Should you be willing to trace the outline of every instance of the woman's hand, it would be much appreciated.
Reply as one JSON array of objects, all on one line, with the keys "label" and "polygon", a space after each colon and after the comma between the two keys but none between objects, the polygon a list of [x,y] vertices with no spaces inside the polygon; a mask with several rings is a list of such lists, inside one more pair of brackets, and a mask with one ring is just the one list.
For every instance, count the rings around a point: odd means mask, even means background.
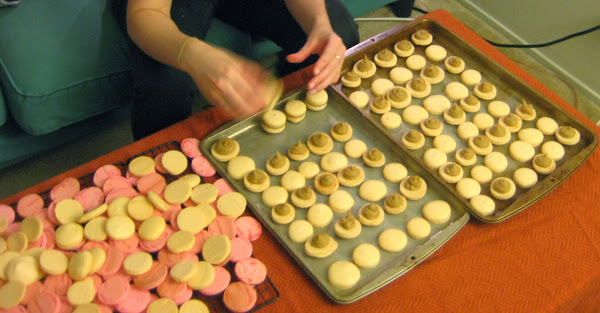
[{"label": "woman's hand", "polygon": [[288,55],[286,59],[291,63],[299,63],[305,60],[312,54],[317,54],[320,56],[314,66],[313,71],[314,77],[308,83],[308,88],[311,93],[315,93],[324,89],[328,86],[338,81],[344,59],[346,48],[341,38],[334,32],[328,23],[323,25],[315,25],[308,35],[307,41],[303,47],[296,53]]},{"label": "woman's hand", "polygon": [[266,105],[265,90],[268,74],[259,64],[245,59],[233,53],[194,39],[184,50],[181,57],[181,66],[193,79],[199,90],[210,103],[221,107],[232,117],[247,117],[259,111]]}]

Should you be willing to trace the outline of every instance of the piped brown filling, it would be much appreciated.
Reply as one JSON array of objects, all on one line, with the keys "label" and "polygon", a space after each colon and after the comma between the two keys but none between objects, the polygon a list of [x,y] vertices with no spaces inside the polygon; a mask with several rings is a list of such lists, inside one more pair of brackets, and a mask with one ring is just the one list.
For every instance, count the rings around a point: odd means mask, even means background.
[{"label": "piped brown filling", "polygon": [[407,179],[406,189],[407,189],[412,191],[417,190],[422,187],[422,181],[420,177],[416,176],[412,176]]},{"label": "piped brown filling", "polygon": [[317,248],[322,248],[326,247],[329,243],[331,239],[328,235],[323,233],[319,233],[311,239],[311,245]]},{"label": "piped brown filling", "polygon": [[388,49],[384,49],[377,54],[378,58],[383,61],[392,61],[394,56],[394,54]]},{"label": "piped brown filling", "polygon": [[379,217],[380,213],[381,214],[379,206],[373,203],[370,203],[370,204],[364,207],[361,212],[362,212],[362,216],[369,220],[373,220]]},{"label": "piped brown filling", "polygon": [[356,223],[357,222],[355,217],[353,217],[349,210],[346,215],[340,220],[341,227],[347,230],[349,230],[355,227]]},{"label": "piped brown filling", "polygon": [[408,132],[406,137],[407,141],[411,142],[412,143],[417,143],[419,142],[421,138],[421,134],[417,131],[413,129]]},{"label": "piped brown filling", "polygon": [[275,156],[273,157],[269,160],[269,164],[274,168],[282,168],[286,163],[286,158],[277,151]]},{"label": "piped brown filling", "polygon": [[262,172],[258,170],[254,170],[250,172],[249,172],[247,177],[248,181],[249,182],[253,184],[261,184],[265,182],[267,178],[267,176]]},{"label": "piped brown filling", "polygon": [[235,141],[229,138],[223,138],[216,142],[215,149],[216,152],[220,154],[225,155],[229,154],[233,152],[235,148]]},{"label": "piped brown filling", "polygon": [[492,185],[492,189],[499,193],[503,194],[509,192],[510,190],[511,184],[505,179],[497,179],[499,180],[495,180]]},{"label": "piped brown filling", "polygon": [[359,61],[358,62],[357,68],[362,72],[366,72],[370,71],[373,67],[374,65],[368,58],[366,54],[363,59]]}]

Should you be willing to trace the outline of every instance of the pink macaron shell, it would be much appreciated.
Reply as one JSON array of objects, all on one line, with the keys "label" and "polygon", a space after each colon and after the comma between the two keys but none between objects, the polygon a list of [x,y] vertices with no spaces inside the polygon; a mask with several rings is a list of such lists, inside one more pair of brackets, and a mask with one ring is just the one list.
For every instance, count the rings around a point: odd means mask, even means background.
[{"label": "pink macaron shell", "polygon": [[229,311],[239,313],[247,312],[251,310],[255,305],[257,300],[257,293],[255,288],[251,285],[241,282],[232,282],[225,290],[223,296],[223,302]]},{"label": "pink macaron shell", "polygon": [[212,236],[220,234],[225,235],[230,239],[233,239],[236,235],[236,231],[235,218],[226,216],[218,216],[209,224],[208,229],[209,235]]},{"label": "pink macaron shell", "polygon": [[123,267],[122,265],[119,270],[116,273],[108,275],[103,276],[103,280],[107,280],[113,277],[118,276],[123,279],[127,281],[128,283],[132,281],[133,277],[133,276],[127,273]]},{"label": "pink macaron shell", "polygon": [[57,225],[50,221],[48,213],[48,209],[44,208],[34,212],[32,216],[36,217],[42,221],[44,229],[45,228],[53,228]]},{"label": "pink macaron shell", "polygon": [[218,190],[218,195],[219,197],[227,193],[231,192],[235,191],[234,190],[224,178],[218,178],[213,184]]},{"label": "pink macaron shell", "polygon": [[204,244],[204,243],[209,236],[208,231],[204,230],[203,230],[193,236],[195,237],[195,242],[192,248],[189,252],[196,254],[200,253]]},{"label": "pink macaron shell", "polygon": [[253,247],[250,241],[243,237],[236,237],[231,240],[231,244],[230,261],[236,263],[241,260],[246,258],[251,257],[253,251]]},{"label": "pink macaron shell", "polygon": [[46,241],[43,247],[41,247],[47,249],[51,249],[55,248],[56,243],[55,242],[55,230],[52,228],[46,228],[43,230]]},{"label": "pink macaron shell", "polygon": [[28,248],[26,249],[30,249],[36,247],[40,247],[42,248],[46,246],[47,244],[47,242],[46,233],[43,232],[39,239],[35,241],[31,242],[28,243]]},{"label": "pink macaron shell", "polygon": [[[150,304],[156,300],[161,299],[158,296],[153,293],[151,293],[151,299]],[[145,310],[140,313],[147,313],[148,311],[147,312],[149,305]]]},{"label": "pink macaron shell", "polygon": [[162,174],[168,174],[168,172],[164,167],[162,164],[162,158],[164,155],[164,153],[160,153],[154,157],[155,167],[156,171]]},{"label": "pink macaron shell", "polygon": [[106,195],[105,202],[105,203],[109,204],[115,199],[121,197],[126,197],[130,199],[132,199],[140,195],[137,191],[137,190],[130,186],[131,187],[124,187],[115,189]]},{"label": "pink macaron shell", "polygon": [[235,220],[236,234],[238,236],[243,237],[251,241],[255,241],[261,236],[262,232],[262,227],[259,221],[254,218],[250,216],[241,216]]},{"label": "pink macaron shell", "polygon": [[169,269],[179,262],[186,260],[198,261],[199,259],[197,255],[189,252],[175,253],[170,252],[165,247],[159,251],[157,255],[157,259]]},{"label": "pink macaron shell", "polygon": [[177,219],[179,214],[182,210],[183,209],[179,209],[177,210],[173,210],[168,220],[170,225],[175,231],[179,231],[180,229],[177,224]]},{"label": "pink macaron shell", "polygon": [[93,177],[93,182],[95,186],[102,188],[107,179],[111,177],[118,176],[122,176],[121,170],[116,166],[112,164],[109,164],[102,166],[95,171]]},{"label": "pink macaron shell", "polygon": [[156,290],[159,297],[164,298],[168,298],[174,300],[182,295],[186,291],[184,290],[189,288],[185,282],[179,282],[175,281],[171,276],[167,276],[165,280],[158,286]]},{"label": "pink macaron shell", "polygon": [[103,282],[103,278],[96,274],[91,274],[86,277],[87,278],[91,278],[93,282],[95,289],[98,290],[98,289]]},{"label": "pink macaron shell", "polygon": [[128,280],[120,276],[115,275],[108,278],[98,287],[96,296],[100,302],[106,305],[115,305],[123,300],[129,296],[128,294],[131,286]]},{"label": "pink macaron shell", "polygon": [[41,291],[36,297],[32,299],[27,306],[27,311],[30,313],[55,313],[60,311],[62,305],[61,300],[58,295],[45,291]]},{"label": "pink macaron shell", "polygon": [[0,215],[2,215],[6,217],[9,224],[14,222],[16,215],[15,211],[11,206],[4,204],[0,204]]},{"label": "pink macaron shell", "polygon": [[231,280],[231,274],[224,268],[220,266],[214,266],[215,273],[215,277],[212,283],[208,286],[200,290],[200,293],[206,296],[214,296],[222,293],[229,284]]},{"label": "pink macaron shell", "polygon": [[122,176],[114,176],[109,178],[105,181],[105,182],[102,188],[103,192],[107,195],[113,190],[127,187],[131,187],[133,186],[130,181],[126,178]]},{"label": "pink macaron shell", "polygon": [[234,272],[239,280],[252,285],[256,285],[262,283],[266,279],[267,271],[266,266],[262,262],[255,258],[251,257],[249,258],[243,259],[237,262],[234,268]]},{"label": "pink macaron shell", "polygon": [[38,296],[38,294],[44,290],[44,288],[43,284],[39,281],[34,281],[34,282],[28,285],[26,291],[24,298],[21,300],[20,304],[25,305],[26,305],[36,297]]},{"label": "pink macaron shell", "polygon": [[167,211],[161,212],[161,216],[167,221],[170,221],[171,216],[174,210],[181,210],[182,208],[181,204],[169,204],[170,209]]},{"label": "pink macaron shell", "polygon": [[20,222],[14,222],[10,224],[9,224],[6,229],[5,228],[4,234],[10,234],[21,231],[20,230]]},{"label": "pink macaron shell", "polygon": [[160,173],[154,172],[155,173],[150,173],[143,176],[139,179],[136,186],[138,191],[143,194],[147,194],[150,190],[157,194],[162,194],[162,193],[166,186],[166,181],[164,177]]},{"label": "pink macaron shell", "polygon": [[25,307],[21,305],[18,305],[11,308],[0,311],[3,313],[28,313]]},{"label": "pink macaron shell", "polygon": [[50,192],[50,199],[53,201],[59,201],[65,199],[72,199],[80,190],[80,184],[79,180],[73,177],[68,177],[52,188]]},{"label": "pink macaron shell", "polygon": [[186,287],[179,295],[172,298],[173,301],[179,306],[188,301],[192,298],[193,294],[193,290],[186,285]]},{"label": "pink macaron shell", "polygon": [[135,231],[129,238],[122,240],[117,240],[109,239],[109,244],[115,247],[116,247],[124,253],[128,253],[132,251],[137,248],[140,240],[138,235]]},{"label": "pink macaron shell", "polygon": [[35,211],[44,208],[44,200],[40,195],[36,194],[28,194],[23,197],[18,201],[16,210],[19,215],[23,218],[31,216]]},{"label": "pink macaron shell", "polygon": [[65,273],[58,275],[47,275],[44,280],[43,285],[45,291],[58,295],[60,297],[66,297],[68,290],[72,285],[72,281],[70,277],[69,277],[67,273]]},{"label": "pink macaron shell", "polygon": [[58,297],[60,298],[60,302],[61,304],[59,309],[57,313],[72,313],[74,310],[74,306],[68,301],[67,297]]},{"label": "pink macaron shell", "polygon": [[200,148],[200,140],[196,138],[187,138],[182,140],[180,144],[181,150],[188,158],[194,158],[202,155]]},{"label": "pink macaron shell", "polygon": [[109,246],[106,250],[106,259],[102,266],[95,272],[104,277],[115,273],[119,270],[121,266],[124,259],[124,255],[117,247]]},{"label": "pink macaron shell", "polygon": [[89,211],[99,206],[104,203],[105,194],[99,187],[93,186],[82,189],[76,196],[75,194],[74,200],[78,201],[82,206],[85,212]]},{"label": "pink macaron shell", "polygon": [[202,156],[199,156],[192,159],[191,166],[193,172],[202,177],[210,177],[215,175],[216,171],[214,167],[210,163],[206,157]]},{"label": "pink macaron shell", "polygon": [[140,177],[133,175],[128,169],[125,175],[126,178],[133,186],[137,186],[137,182],[139,181]]},{"label": "pink macaron shell", "polygon": [[99,247],[103,249],[106,252],[110,245],[107,242],[103,241],[87,241],[81,248],[80,250],[82,251],[89,250],[95,247]]},{"label": "pink macaron shell", "polygon": [[168,268],[162,263],[154,260],[151,269],[147,272],[143,274],[133,277],[134,284],[141,289],[149,290],[154,289],[161,285],[167,277],[169,272]]},{"label": "pink macaron shell", "polygon": [[54,201],[49,204],[47,210],[47,216],[50,222],[55,225],[61,225],[60,221],[56,218],[55,211],[56,205],[58,201]]},{"label": "pink macaron shell", "polygon": [[116,310],[122,313],[139,313],[144,311],[148,306],[152,300],[152,297],[149,291],[139,289],[133,285],[131,285],[127,297],[120,302],[114,306]]},{"label": "pink macaron shell", "polygon": [[[166,230],[158,238],[154,240],[145,241],[147,240],[140,239],[139,246],[142,250],[151,253],[157,252],[166,246],[166,243],[168,239],[169,235]],[[166,227],[170,228],[169,226]]]}]

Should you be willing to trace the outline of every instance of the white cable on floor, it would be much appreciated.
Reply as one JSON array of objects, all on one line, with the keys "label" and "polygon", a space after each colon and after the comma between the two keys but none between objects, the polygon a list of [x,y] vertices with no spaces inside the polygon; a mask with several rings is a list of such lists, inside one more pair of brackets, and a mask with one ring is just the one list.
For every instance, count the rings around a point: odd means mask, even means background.
[{"label": "white cable on floor", "polygon": [[413,18],[393,17],[373,17],[371,18],[355,18],[354,21],[411,21],[415,19]]}]

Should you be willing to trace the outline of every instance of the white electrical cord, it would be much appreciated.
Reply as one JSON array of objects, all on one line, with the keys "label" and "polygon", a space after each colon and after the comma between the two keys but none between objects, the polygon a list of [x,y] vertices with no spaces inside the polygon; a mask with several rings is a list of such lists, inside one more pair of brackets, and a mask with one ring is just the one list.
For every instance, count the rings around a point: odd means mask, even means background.
[{"label": "white electrical cord", "polygon": [[392,17],[375,17],[371,18],[355,18],[354,21],[410,21],[414,20],[414,18],[410,18]]}]

